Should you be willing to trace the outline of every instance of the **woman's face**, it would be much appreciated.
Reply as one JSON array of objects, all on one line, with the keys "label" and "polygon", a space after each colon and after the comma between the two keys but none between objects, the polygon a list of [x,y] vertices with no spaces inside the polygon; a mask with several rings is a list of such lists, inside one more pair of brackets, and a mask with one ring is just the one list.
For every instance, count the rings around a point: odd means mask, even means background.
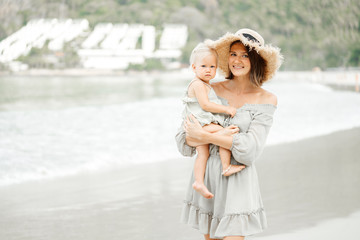
[{"label": "woman's face", "polygon": [[245,47],[242,43],[237,43],[233,44],[230,50],[229,57],[229,68],[233,75],[236,76],[244,76],[249,74],[250,73],[251,65],[247,51]]}]

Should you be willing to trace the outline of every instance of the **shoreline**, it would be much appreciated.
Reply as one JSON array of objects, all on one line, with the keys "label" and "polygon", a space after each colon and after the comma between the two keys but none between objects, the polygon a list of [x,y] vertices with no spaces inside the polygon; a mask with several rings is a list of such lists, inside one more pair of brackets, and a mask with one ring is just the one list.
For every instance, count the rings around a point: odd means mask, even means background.
[{"label": "shoreline", "polygon": [[[106,167],[95,170],[81,170],[77,172],[68,174],[60,175],[56,175],[43,178],[38,178],[28,179],[24,181],[15,181],[8,183],[4,184],[0,184],[0,192],[3,187],[5,188],[20,185],[35,184],[44,182],[49,181],[60,181],[65,180],[69,178],[76,178],[85,176],[91,176],[95,175],[102,174],[114,171],[127,171],[138,166],[142,164],[150,166],[154,164],[160,164],[169,162],[178,159],[174,158],[171,160],[161,160],[152,162],[123,165],[119,165],[112,168]],[[319,135],[314,136],[310,136],[300,139],[295,140],[291,140],[279,143],[267,144],[264,151],[268,148],[275,148],[290,144],[296,144],[297,142],[301,142],[313,139],[319,137],[325,137],[330,135],[352,130],[353,129],[360,129],[360,126],[356,126],[348,129],[339,129]],[[188,157],[183,157],[186,158]]]},{"label": "shoreline", "polygon": [[[73,69],[32,69],[18,72],[0,71],[0,77],[62,77],[66,78],[71,77],[104,77],[149,76],[163,78],[171,78],[175,76],[179,79],[188,79],[192,78],[192,73],[188,68],[184,68],[171,70],[157,70],[145,71],[123,70],[101,69],[91,69],[75,68]],[[345,91],[360,92],[360,71],[356,69],[352,70],[334,71],[279,71],[273,79],[269,83],[274,82],[290,82],[299,81],[317,84],[321,84],[329,87],[336,91]],[[214,81],[223,81],[222,77],[217,76]]]},{"label": "shoreline", "polygon": [[[128,167],[95,173],[86,173],[43,181],[30,182],[3,187],[0,187],[0,210],[2,214],[0,221],[3,226],[0,230],[0,238],[9,240],[21,238],[23,236],[30,240],[50,239],[54,240],[67,239],[105,239],[109,240],[122,238],[133,239],[197,239],[202,238],[197,231],[179,223],[182,202],[193,165],[192,158],[181,158],[177,159]],[[255,237],[271,236],[313,227],[324,220],[348,216],[360,209],[360,193],[354,189],[360,184],[360,162],[356,160],[360,154],[360,127],[289,143],[268,146],[256,164],[264,203],[268,218],[269,228]]]}]

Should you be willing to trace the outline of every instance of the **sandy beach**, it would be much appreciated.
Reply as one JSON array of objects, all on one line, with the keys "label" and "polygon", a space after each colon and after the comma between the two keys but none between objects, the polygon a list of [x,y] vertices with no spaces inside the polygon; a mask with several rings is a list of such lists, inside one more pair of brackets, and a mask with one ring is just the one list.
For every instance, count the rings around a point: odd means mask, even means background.
[{"label": "sandy beach", "polygon": [[[180,157],[168,161],[139,165],[95,173],[86,173],[79,175],[0,187],[0,239],[14,240],[19,239],[35,240],[80,239],[89,240],[134,239],[203,239],[196,230],[179,223],[182,201],[192,168],[193,159]],[[357,189],[360,183],[360,162],[358,161],[360,153],[360,128],[348,130],[295,142],[267,147],[262,156],[256,163],[264,202],[268,217],[269,227],[265,232],[249,239],[269,239],[280,234],[292,234],[296,237],[296,232],[309,229],[319,235],[313,234],[306,239],[326,239],[321,237],[321,230],[317,231],[317,226],[323,222],[338,218],[347,219],[351,214],[360,210],[360,193]],[[353,229],[354,233],[347,231],[347,240],[358,238],[359,230]],[[360,217],[352,217],[351,222],[358,221]],[[338,225],[334,222],[330,226]]]}]

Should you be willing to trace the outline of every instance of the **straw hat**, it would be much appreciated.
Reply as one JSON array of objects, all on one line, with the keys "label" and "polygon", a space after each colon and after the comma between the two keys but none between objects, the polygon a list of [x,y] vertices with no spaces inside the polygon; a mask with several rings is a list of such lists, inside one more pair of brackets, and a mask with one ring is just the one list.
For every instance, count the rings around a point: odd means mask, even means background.
[{"label": "straw hat", "polygon": [[229,76],[230,72],[228,65],[228,60],[230,48],[231,43],[235,41],[240,40],[244,45],[249,47],[254,50],[266,61],[265,76],[262,82],[264,82],[272,78],[282,63],[283,61],[283,57],[280,53],[280,49],[276,47],[269,45],[265,45],[264,40],[260,34],[253,30],[245,28],[238,30],[235,34],[231,33],[227,33],[216,41],[207,40],[205,43],[210,47],[214,48],[218,54],[218,65],[220,72],[227,77]]}]

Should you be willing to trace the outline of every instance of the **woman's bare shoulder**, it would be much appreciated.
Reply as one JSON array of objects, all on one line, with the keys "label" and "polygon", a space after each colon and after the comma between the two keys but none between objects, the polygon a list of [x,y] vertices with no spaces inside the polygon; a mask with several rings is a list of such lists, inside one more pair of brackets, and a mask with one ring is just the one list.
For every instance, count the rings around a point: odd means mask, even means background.
[{"label": "woman's bare shoulder", "polygon": [[211,84],[212,87],[217,94],[221,93],[222,92],[226,89],[225,86],[228,81],[227,79],[226,81],[216,82]]},{"label": "woman's bare shoulder", "polygon": [[262,103],[267,104],[271,104],[277,106],[277,96],[274,94],[264,89],[262,89],[261,100]]},{"label": "woman's bare shoulder", "polygon": [[221,87],[222,87],[223,81],[219,82],[217,82],[211,83],[211,86],[215,89]]}]

